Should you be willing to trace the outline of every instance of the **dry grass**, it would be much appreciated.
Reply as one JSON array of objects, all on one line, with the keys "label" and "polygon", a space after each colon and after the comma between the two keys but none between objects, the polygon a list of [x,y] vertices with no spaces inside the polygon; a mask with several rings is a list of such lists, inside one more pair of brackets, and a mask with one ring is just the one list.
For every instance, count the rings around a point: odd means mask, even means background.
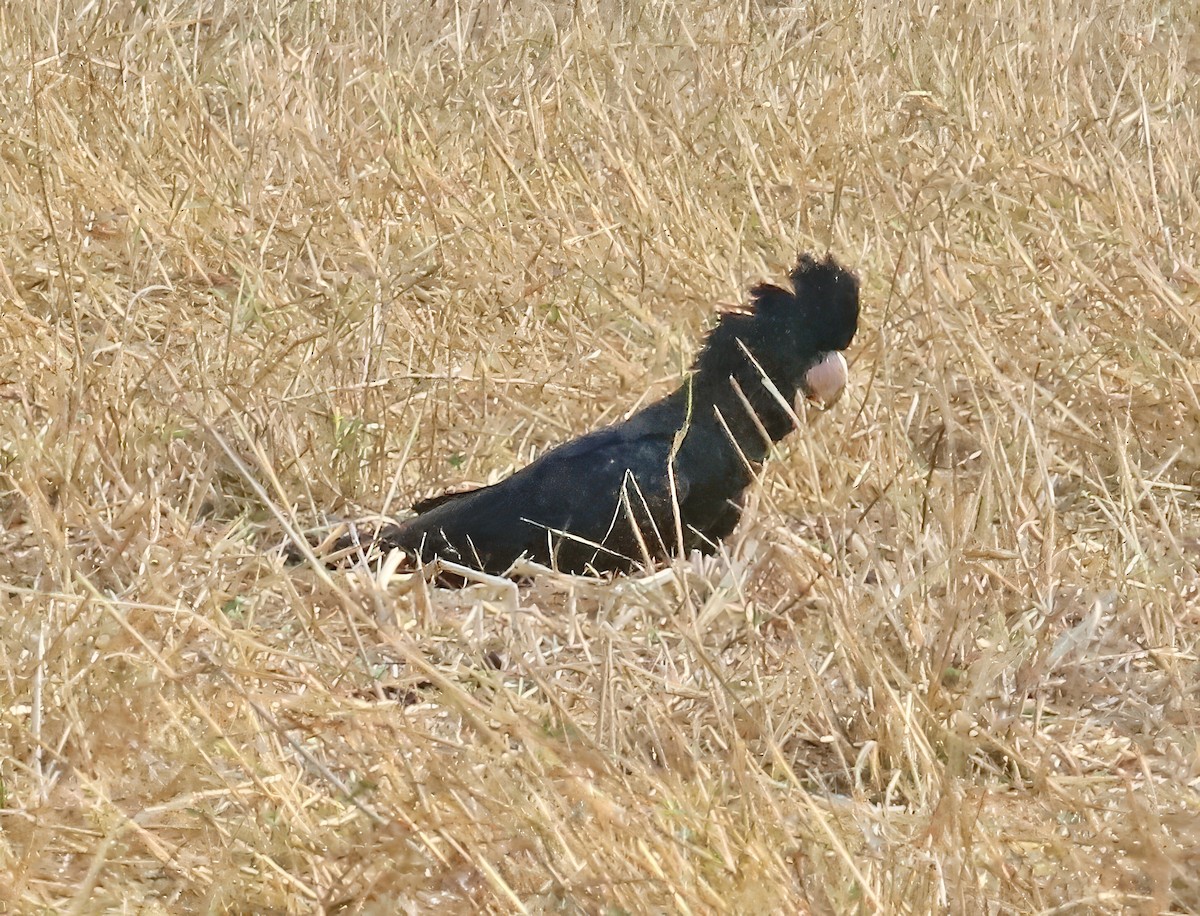
[{"label": "dry grass", "polygon": [[[477,4],[109,2],[8,5],[0,17],[0,853],[0,910],[35,912],[1188,912],[1200,910],[1200,593],[1200,262],[1200,8],[1188,3],[763,4],[602,2]],[[287,523],[309,528],[505,471],[566,436],[607,421],[676,383],[718,304],[736,304],[750,281],[778,277],[800,249],[833,250],[860,269],[866,301],[849,397],[782,447],[726,557],[611,584],[546,574],[527,586],[482,583],[455,593],[364,571],[285,569],[275,553]]]}]

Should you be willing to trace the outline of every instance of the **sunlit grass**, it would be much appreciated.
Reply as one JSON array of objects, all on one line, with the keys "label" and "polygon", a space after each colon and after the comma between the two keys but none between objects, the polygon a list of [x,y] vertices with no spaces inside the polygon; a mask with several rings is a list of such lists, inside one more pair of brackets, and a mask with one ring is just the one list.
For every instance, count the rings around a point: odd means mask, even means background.
[{"label": "sunlit grass", "polygon": [[[1200,623],[1200,278],[1196,165],[1200,160],[1200,13],[1186,4],[835,4],[367,4],[29,4],[0,15],[0,851],[0,907],[15,911],[680,912],[1188,912],[1200,909],[1200,765],[1197,640]],[[442,591],[400,571],[285,568],[276,549],[291,532],[392,512],[445,487],[497,479],[563,438],[614,420],[678,384],[705,329],[755,281],[780,279],[800,250],[833,251],[861,273],[865,306],[846,397],[781,446],[720,556],[610,583],[550,574]]]}]

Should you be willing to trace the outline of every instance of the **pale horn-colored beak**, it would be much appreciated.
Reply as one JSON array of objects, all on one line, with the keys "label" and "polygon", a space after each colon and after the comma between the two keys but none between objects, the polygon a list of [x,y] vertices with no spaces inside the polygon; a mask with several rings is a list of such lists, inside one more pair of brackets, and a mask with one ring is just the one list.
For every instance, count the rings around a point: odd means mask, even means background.
[{"label": "pale horn-colored beak", "polygon": [[811,401],[815,402],[824,409],[831,407],[842,395],[848,380],[848,367],[845,359],[840,352],[834,351],[827,354],[807,371],[804,377],[803,387],[805,396]]}]

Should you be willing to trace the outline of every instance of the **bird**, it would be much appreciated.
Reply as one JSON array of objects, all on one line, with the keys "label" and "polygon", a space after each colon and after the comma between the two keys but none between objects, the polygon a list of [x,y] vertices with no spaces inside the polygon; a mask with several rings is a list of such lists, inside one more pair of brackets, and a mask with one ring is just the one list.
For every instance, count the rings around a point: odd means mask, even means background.
[{"label": "bird", "polygon": [[[413,516],[382,526],[368,542],[386,552],[399,549],[413,566],[427,567],[439,560],[490,574],[506,575],[521,558],[568,573],[590,575],[625,573],[695,551],[712,554],[740,522],[745,494],[773,446],[796,428],[795,399],[800,395],[827,409],[839,398],[847,382],[848,367],[842,352],[853,342],[859,319],[859,279],[828,254],[823,261],[803,253],[789,276],[790,288],[763,282],[750,290],[747,308],[721,313],[680,387],[621,421],[561,444],[492,486],[448,492],[413,504]],[[334,548],[362,547],[361,539],[344,536]]]}]

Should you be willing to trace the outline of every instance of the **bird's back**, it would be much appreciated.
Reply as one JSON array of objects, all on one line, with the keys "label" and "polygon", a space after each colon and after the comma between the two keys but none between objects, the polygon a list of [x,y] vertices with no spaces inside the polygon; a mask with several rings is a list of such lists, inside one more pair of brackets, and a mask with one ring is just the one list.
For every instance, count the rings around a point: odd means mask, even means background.
[{"label": "bird's back", "polygon": [[521,556],[571,572],[625,570],[647,558],[663,556],[673,542],[667,467],[675,432],[682,420],[665,400],[621,423],[592,433],[558,447],[499,483],[437,501],[423,512],[380,532],[384,546],[403,548],[429,562],[436,556],[491,572],[504,573]]}]

